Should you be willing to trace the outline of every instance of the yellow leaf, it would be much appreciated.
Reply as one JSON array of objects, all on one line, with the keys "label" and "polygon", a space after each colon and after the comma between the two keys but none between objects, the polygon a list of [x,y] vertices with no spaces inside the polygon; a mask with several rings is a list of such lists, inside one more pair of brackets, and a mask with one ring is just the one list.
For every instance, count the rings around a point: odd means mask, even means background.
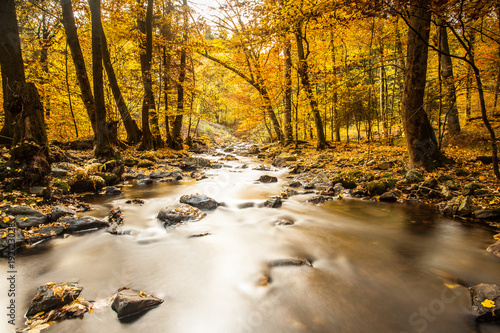
[{"label": "yellow leaf", "polygon": [[499,240],[500,238],[500,234],[497,234],[492,237],[496,240]]},{"label": "yellow leaf", "polygon": [[26,221],[28,219],[27,215],[26,217],[21,218],[22,221]]},{"label": "yellow leaf", "polygon": [[494,308],[495,306],[495,302],[491,300],[487,299],[485,299],[482,303],[481,301],[481,305],[486,308]]},{"label": "yellow leaf", "polygon": [[9,222],[10,218],[9,220],[9,216],[8,218],[7,216],[3,218],[3,222],[5,223]]},{"label": "yellow leaf", "polygon": [[479,180],[482,181],[483,181],[487,178],[484,176],[479,176]]},{"label": "yellow leaf", "polygon": [[495,204],[495,201],[493,200],[492,199],[489,203],[489,205],[491,205]]}]

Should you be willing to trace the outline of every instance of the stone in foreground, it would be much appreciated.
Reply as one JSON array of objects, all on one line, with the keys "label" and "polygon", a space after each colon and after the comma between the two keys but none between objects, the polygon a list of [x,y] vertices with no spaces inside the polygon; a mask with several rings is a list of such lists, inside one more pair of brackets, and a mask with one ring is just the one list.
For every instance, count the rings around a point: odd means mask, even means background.
[{"label": "stone in foreground", "polygon": [[277,177],[272,176],[268,175],[262,175],[259,179],[260,182],[265,183],[273,183],[278,181]]},{"label": "stone in foreground", "polygon": [[175,225],[184,222],[192,222],[200,220],[207,215],[199,209],[183,203],[178,203],[166,207],[161,210],[158,214],[157,218],[164,223],[164,227]]},{"label": "stone in foreground", "polygon": [[111,306],[112,309],[116,312],[119,319],[129,316],[134,315],[139,313],[150,309],[164,302],[165,301],[161,299],[143,292],[126,288],[119,289]]},{"label": "stone in foreground", "polygon": [[80,294],[83,288],[76,283],[73,282],[69,283],[55,283],[51,282],[41,286],[36,290],[36,294],[31,303],[26,313],[26,317],[30,318],[40,312],[47,312],[51,310],[59,308],[74,301]]},{"label": "stone in foreground", "polygon": [[476,317],[476,321],[484,322],[489,321],[496,321],[500,320],[500,287],[494,284],[479,284],[469,288],[470,296],[471,296],[472,308],[473,313]]},{"label": "stone in foreground", "polygon": [[193,195],[184,195],[180,198],[180,202],[203,210],[215,210],[219,205],[220,207],[220,203],[219,203],[213,199],[203,194],[197,194]]}]

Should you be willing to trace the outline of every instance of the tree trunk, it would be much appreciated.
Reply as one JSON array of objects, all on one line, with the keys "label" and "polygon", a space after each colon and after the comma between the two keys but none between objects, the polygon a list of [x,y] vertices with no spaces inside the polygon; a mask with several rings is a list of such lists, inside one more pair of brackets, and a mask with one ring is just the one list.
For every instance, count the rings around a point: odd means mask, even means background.
[{"label": "tree trunk", "polygon": [[407,61],[404,80],[404,86],[402,106],[402,115],[410,166],[419,168],[432,169],[440,165],[444,158],[438,149],[435,135],[424,108],[424,97],[426,81],[428,49],[429,32],[431,15],[428,9],[429,0],[416,0],[411,2],[412,7],[409,22],[407,54]]},{"label": "tree trunk", "polygon": [[315,97],[309,80],[308,71],[308,65],[305,54],[304,49],[301,23],[298,23],[296,27],[295,32],[299,62],[298,71],[301,78],[302,85],[306,93],[313,115],[316,127],[317,141],[317,149],[323,149],[327,147],[326,139],[324,134],[322,122],[317,102]]},{"label": "tree trunk", "polygon": [[184,23],[183,45],[181,47],[181,52],[179,72],[179,77],[177,87],[177,115],[175,116],[172,128],[171,139],[169,143],[169,147],[176,150],[182,150],[183,146],[182,133],[181,134],[184,109],[185,100],[184,95],[184,84],[186,76],[186,60],[187,56],[186,51],[186,45],[188,36],[187,33],[188,13],[187,0],[183,0],[183,7],[184,13],[183,17]]},{"label": "tree trunk", "polygon": [[444,53],[440,53],[441,71],[440,73],[446,90],[445,99],[446,111],[448,122],[448,129],[450,136],[460,133],[460,124],[458,115],[458,111],[456,99],[456,91],[454,81],[452,60],[448,53],[450,53],[446,25],[442,22],[438,22],[439,26],[439,32],[438,36],[439,40],[439,50]]},{"label": "tree trunk", "polygon": [[81,97],[90,120],[94,135],[96,135],[96,129],[95,112],[94,99],[89,79],[87,73],[85,62],[79,41],[72,7],[71,0],[61,0],[62,12],[62,21],[64,26],[67,42],[70,48],[78,82],[81,93]]},{"label": "tree trunk", "polygon": [[141,133],[136,123],[132,118],[129,110],[126,104],[120,89],[118,83],[112,64],[104,29],[101,32],[102,41],[103,61],[106,72],[108,79],[115,101],[117,107],[120,113],[125,129],[127,133],[127,142],[130,144],[134,144],[140,142],[141,137]]},{"label": "tree trunk", "polygon": [[12,121],[8,126],[12,126],[13,142],[14,147],[11,151],[11,162],[14,170],[22,170],[16,175],[21,186],[43,185],[47,184],[47,176],[50,172],[50,164],[48,160],[48,146],[43,107],[36,86],[32,83],[26,83],[23,60],[14,0],[5,0],[0,2],[0,66],[1,66],[4,91],[4,110],[9,116]]},{"label": "tree trunk", "polygon": [[283,49],[284,59],[284,116],[283,121],[284,127],[285,145],[290,145],[293,141],[292,116],[292,81],[291,77],[292,73],[292,58],[291,60],[290,42],[286,36],[285,41]]},{"label": "tree trunk", "polygon": [[65,53],[65,76],[66,86],[68,97],[70,112],[73,122],[74,125],[76,138],[80,137],[79,136],[78,128],[73,109],[69,80],[68,63],[68,45],[66,42]]},{"label": "tree trunk", "polygon": [[[146,20],[144,21],[140,13],[137,20],[138,28],[142,35],[142,38],[146,37],[141,46],[142,49],[140,54],[141,70],[144,89],[144,94],[142,108],[142,130],[143,138],[141,147],[146,150],[150,150],[155,148],[153,135],[150,128],[150,110],[155,110],[155,106],[154,95],[152,89],[151,64],[152,52],[152,14],[153,0],[147,0]],[[138,0],[141,12],[143,8],[141,0]]]},{"label": "tree trunk", "polygon": [[105,99],[103,81],[103,61],[102,38],[101,9],[100,0],[89,0],[89,5],[91,13],[92,27],[92,67],[94,95],[95,117],[97,133],[96,134],[97,140],[94,154],[96,158],[108,160],[113,158],[115,154],[114,150],[111,146],[106,117]]}]

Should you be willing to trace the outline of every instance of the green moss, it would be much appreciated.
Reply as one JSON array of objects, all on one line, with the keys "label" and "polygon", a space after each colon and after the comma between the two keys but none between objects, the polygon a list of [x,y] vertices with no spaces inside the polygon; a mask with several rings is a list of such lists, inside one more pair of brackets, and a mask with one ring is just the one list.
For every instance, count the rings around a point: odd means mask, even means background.
[{"label": "green moss", "polygon": [[155,165],[155,163],[149,160],[140,160],[137,165],[140,168],[146,168],[151,167]]},{"label": "green moss", "polygon": [[54,181],[54,182],[53,186],[62,190],[63,194],[65,194],[69,193],[70,187],[67,182],[59,180],[58,181]]},{"label": "green moss", "polygon": [[372,195],[380,195],[386,192],[387,186],[387,184],[382,182],[376,181],[370,181],[367,186],[368,192]]}]

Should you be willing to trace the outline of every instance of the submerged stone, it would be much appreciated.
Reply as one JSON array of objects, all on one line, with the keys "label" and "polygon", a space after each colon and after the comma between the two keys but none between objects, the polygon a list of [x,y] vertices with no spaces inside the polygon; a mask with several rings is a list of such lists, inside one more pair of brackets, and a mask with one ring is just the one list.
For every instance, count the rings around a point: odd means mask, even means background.
[{"label": "submerged stone", "polygon": [[165,227],[170,226],[184,222],[193,222],[198,221],[205,217],[206,213],[203,212],[199,209],[183,203],[178,203],[166,207],[161,210],[158,214],[157,218],[162,222],[163,222]]},{"label": "submerged stone", "polygon": [[213,199],[203,194],[196,194],[194,195],[184,195],[180,198],[180,202],[203,210],[215,210],[218,206],[222,205]]}]

